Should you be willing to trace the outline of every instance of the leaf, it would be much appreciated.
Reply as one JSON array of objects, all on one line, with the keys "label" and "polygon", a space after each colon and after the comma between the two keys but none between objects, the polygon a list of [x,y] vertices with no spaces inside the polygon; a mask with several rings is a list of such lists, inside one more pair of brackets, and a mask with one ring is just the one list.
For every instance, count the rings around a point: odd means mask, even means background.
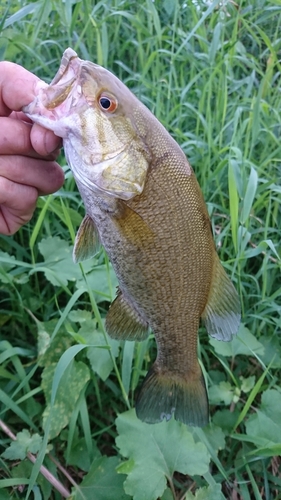
[{"label": "leaf", "polygon": [[[68,457],[68,465],[72,465],[77,467],[85,471],[89,471],[91,464],[89,455],[85,438],[80,438],[77,442],[73,443]],[[97,446],[95,441],[93,441],[93,453],[94,459],[100,458],[101,454]]]},{"label": "leaf", "polygon": [[185,474],[194,475],[201,475],[207,472],[210,458],[204,443],[195,443],[192,435],[187,426],[172,419],[168,422],[151,425],[145,423],[137,419],[134,409],[120,415],[116,420],[117,428],[119,435],[116,439],[116,443],[122,455],[130,460],[131,469],[125,482],[125,491],[136,500],[154,500],[162,496],[167,486],[167,478],[171,481],[175,471]]},{"label": "leaf", "polygon": [[214,415],[212,420],[214,424],[220,427],[225,434],[229,434],[232,430],[233,429],[238,418],[239,414],[238,410],[236,409],[232,412],[227,409],[221,409],[223,410],[218,410]]},{"label": "leaf", "polygon": [[264,347],[245,326],[241,324],[239,331],[236,337],[230,342],[224,342],[218,341],[212,338],[210,340],[211,345],[213,346],[217,354],[228,357],[234,357],[239,354],[247,355],[251,355],[255,354],[261,357],[264,353]]},{"label": "leaf", "polygon": [[225,448],[225,436],[221,428],[212,424],[210,424],[204,428],[204,433],[210,444],[213,450],[217,453]]},{"label": "leaf", "polygon": [[75,310],[73,310],[69,312],[68,318],[72,321],[76,323],[76,322],[81,324],[86,321],[88,320],[92,320],[92,314],[90,311],[79,309]]},{"label": "leaf", "polygon": [[[6,252],[0,251],[0,282],[4,283],[8,283],[11,281],[12,277],[6,277],[7,272],[14,268],[15,266],[15,257],[10,255]],[[5,258],[5,262],[3,262],[2,258]]]},{"label": "leaf", "polygon": [[117,474],[116,470],[119,460],[117,457],[108,457],[104,456],[95,460],[94,461],[88,473],[84,478],[78,489],[73,492],[72,498],[76,500],[125,500],[130,498],[125,494],[123,486],[124,480],[124,475]]},{"label": "leaf", "polygon": [[44,273],[47,279],[55,286],[59,286],[63,285],[67,287],[68,281],[75,281],[81,278],[81,271],[79,265],[74,264],[72,258],[72,247],[65,241],[58,237],[50,237],[43,239],[38,245],[40,252],[43,256],[45,261],[45,268]]},{"label": "leaf", "polygon": [[281,424],[281,395],[280,391],[273,389],[267,389],[262,395],[261,402],[262,400],[261,410],[265,412],[273,421],[279,424]]},{"label": "leaf", "polygon": [[[87,357],[90,362],[92,370],[99,375],[100,378],[104,381],[107,379],[113,368],[113,364],[109,350],[103,333],[93,328],[93,321],[85,321],[82,325],[78,332],[85,342],[89,344],[93,344],[97,346],[103,346],[107,348],[103,349],[99,347],[91,347],[87,348]],[[105,334],[112,353],[114,357],[118,357],[120,342],[116,340],[112,339],[106,334]]]},{"label": "leaf", "polygon": [[174,500],[174,497],[172,492],[170,488],[167,488],[161,498],[161,500]]},{"label": "leaf", "polygon": [[42,439],[40,435],[36,433],[32,435],[30,433],[28,430],[24,429],[24,430],[16,434],[16,441],[12,441],[9,447],[2,453],[1,457],[11,460],[19,460],[17,459],[23,460],[26,456],[28,452],[36,453],[40,450],[42,443]]},{"label": "leaf", "polygon": [[261,356],[263,361],[265,365],[269,365],[270,364],[272,368],[277,368],[279,369],[281,365],[281,349],[280,340],[279,340],[277,335],[268,337],[264,336],[260,337],[260,341],[264,347],[265,351],[263,356]]},{"label": "leaf", "polygon": [[[95,266],[91,265],[91,270],[90,268],[87,277],[87,281],[88,285],[93,292],[96,301],[99,302],[106,300],[111,302],[115,293],[118,283],[117,278],[111,264],[109,264],[109,271],[108,273],[106,265]],[[76,284],[77,288],[85,288],[85,281],[80,273],[80,278]],[[82,263],[85,271],[85,265],[92,261],[86,261]]]},{"label": "leaf", "polygon": [[255,376],[252,376],[245,378],[242,376],[239,377],[242,383],[241,384],[241,392],[242,390],[245,394],[246,393],[250,392],[253,388],[255,384]]},{"label": "leaf", "polygon": [[[62,377],[59,385],[54,405],[52,407],[51,417],[50,438],[51,439],[59,434],[59,433],[68,423],[77,401],[83,388],[90,378],[89,368],[81,361],[77,362],[73,359]],[[50,412],[50,404],[52,384],[56,367],[56,363],[53,363],[44,369],[42,376],[42,386],[46,399],[48,403],[43,414],[43,427],[45,424]]]},{"label": "leaf", "polygon": [[[34,466],[31,462],[27,460],[22,460],[18,465],[14,466],[11,471],[12,473],[12,477],[17,478],[21,477],[26,478],[30,478],[31,472]],[[41,474],[39,474],[36,481],[37,485],[40,486],[41,499],[47,500],[51,498],[52,493],[53,489],[52,484]],[[48,471],[56,477],[57,475],[57,469],[55,464],[49,459],[48,455],[46,455],[45,460],[45,464],[44,464]],[[17,497],[14,495],[9,497],[11,500]],[[2,495],[2,489],[1,492],[1,500],[3,500]],[[34,500],[37,498],[34,494]]]},{"label": "leaf", "polygon": [[269,389],[262,394],[261,401],[261,408],[255,414],[250,417],[246,423],[246,430],[248,435],[252,437],[256,437],[258,440],[265,439],[271,443],[280,444],[281,426],[281,393],[274,389]]},{"label": "leaf", "polygon": [[221,485],[220,484],[216,484],[211,486],[200,488],[196,491],[195,496],[190,492],[187,492],[186,497],[185,495],[185,500],[221,500],[219,499],[224,498],[222,495],[221,489]]},{"label": "leaf", "polygon": [[256,171],[252,166],[247,186],[246,192],[244,197],[242,210],[241,213],[240,220],[241,224],[245,224],[250,215],[257,188],[258,182],[258,175]]},{"label": "leaf", "polygon": [[228,382],[224,381],[216,385],[211,386],[209,390],[209,399],[211,404],[215,404],[216,405],[222,402],[224,402],[225,405],[229,405],[233,400],[235,387],[234,387]]},{"label": "leaf", "polygon": [[[39,360],[39,365],[45,367],[45,368],[50,365],[58,362],[63,352],[64,352],[72,345],[73,341],[72,337],[66,333],[63,325],[62,327],[56,336],[49,345],[47,349]],[[47,335],[51,336],[58,321],[52,320],[44,323],[44,329]]]}]

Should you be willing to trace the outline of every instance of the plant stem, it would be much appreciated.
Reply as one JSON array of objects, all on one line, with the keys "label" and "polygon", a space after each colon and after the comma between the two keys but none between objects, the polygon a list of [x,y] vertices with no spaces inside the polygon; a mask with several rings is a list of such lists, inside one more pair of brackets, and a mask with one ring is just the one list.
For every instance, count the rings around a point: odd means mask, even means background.
[{"label": "plant stem", "polygon": [[[41,473],[49,482],[64,498],[68,498],[70,496],[70,492],[64,487],[62,483],[55,478],[44,465],[41,465],[40,470]],[[8,435],[14,442],[17,438],[5,423],[0,419],[0,427],[6,435]],[[34,464],[36,461],[36,456],[29,452],[27,452],[27,458]],[[77,486],[62,467],[58,467],[65,475],[70,482],[76,486]],[[54,463],[58,466],[58,462],[54,462]]]}]

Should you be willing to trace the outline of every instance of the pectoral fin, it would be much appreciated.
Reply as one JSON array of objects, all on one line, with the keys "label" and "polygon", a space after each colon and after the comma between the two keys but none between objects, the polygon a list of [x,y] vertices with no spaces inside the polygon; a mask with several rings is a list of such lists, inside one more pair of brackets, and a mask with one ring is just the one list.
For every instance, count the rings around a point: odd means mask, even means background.
[{"label": "pectoral fin", "polygon": [[105,326],[108,333],[112,338],[120,340],[134,340],[141,341],[146,339],[149,333],[149,327],[147,322],[142,318],[140,314],[127,300],[120,291],[118,295],[111,305],[106,318]]},{"label": "pectoral fin", "polygon": [[75,240],[73,252],[73,261],[76,263],[86,260],[93,257],[99,250],[100,245],[99,240],[98,233],[93,221],[87,214],[83,220],[78,230]]},{"label": "pectoral fin", "polygon": [[228,341],[232,340],[232,336],[236,334],[239,327],[241,316],[241,309],[238,295],[233,285],[221,264],[217,255],[216,254],[215,261],[213,278],[207,304],[203,312],[202,317],[209,335],[219,340]]}]

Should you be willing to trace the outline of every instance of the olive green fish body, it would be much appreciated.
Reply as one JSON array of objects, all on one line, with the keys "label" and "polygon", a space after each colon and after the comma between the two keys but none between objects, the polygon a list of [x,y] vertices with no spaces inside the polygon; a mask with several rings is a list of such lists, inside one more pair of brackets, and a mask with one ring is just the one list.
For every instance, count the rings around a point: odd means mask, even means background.
[{"label": "olive green fish body", "polygon": [[208,403],[205,384],[197,357],[197,338],[199,323],[202,317],[209,334],[221,340],[230,340],[237,331],[240,320],[240,307],[237,294],[219,261],[214,245],[208,213],[196,178],[182,150],[150,111],[110,72],[90,62],[80,60],[72,49],[68,49],[64,54],[59,72],[47,89],[38,91],[38,98],[23,110],[35,121],[52,130],[63,138],[66,156],[84,202],[87,214],[77,234],[74,250],[75,262],[93,256],[100,240],[106,249],[119,281],[119,289],[106,317],[106,329],[111,337],[127,340],[144,340],[151,329],[155,335],[158,349],[157,358],[147,375],[139,394],[136,405],[137,414],[142,420],[152,423],[173,417],[187,424],[204,426],[208,421]]},{"label": "olive green fish body", "polygon": [[[149,326],[155,334],[158,353],[154,368],[170,380],[178,381],[186,380],[187,387],[191,386],[190,380],[194,379],[202,394],[201,405],[195,404],[196,396],[191,393],[192,404],[196,406],[196,412],[188,412],[186,419],[188,423],[204,425],[208,420],[208,411],[205,386],[197,358],[197,335],[200,317],[205,309],[211,285],[213,264],[216,255],[209,218],[198,183],[192,170],[177,144],[173,144],[176,152],[155,156],[150,168],[142,194],[126,202],[118,200],[106,206],[103,200],[94,205],[92,198],[88,204],[84,197],[86,207],[98,230],[100,239],[106,250],[118,277],[120,290],[118,298],[111,308],[106,321],[107,332],[114,338],[131,339],[132,326],[126,327],[120,304],[120,292],[125,305],[138,313],[138,319],[143,325],[143,332],[132,337],[141,340],[147,336]],[[141,413],[146,421],[156,421],[175,413],[176,419],[178,413],[174,399],[170,402],[165,404],[150,415],[146,415],[146,407]],[[156,124],[164,136],[169,134]]]}]

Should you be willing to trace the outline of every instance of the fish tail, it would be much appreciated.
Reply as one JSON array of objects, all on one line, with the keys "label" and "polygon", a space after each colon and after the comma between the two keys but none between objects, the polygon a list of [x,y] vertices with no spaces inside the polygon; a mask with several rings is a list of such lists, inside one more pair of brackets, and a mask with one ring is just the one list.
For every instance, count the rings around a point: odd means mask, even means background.
[{"label": "fish tail", "polygon": [[143,421],[147,423],[155,423],[170,419],[174,414],[174,418],[188,425],[202,427],[208,424],[209,418],[208,398],[204,378],[199,363],[197,362],[196,369],[188,372],[185,376],[179,374],[172,371],[161,369],[156,361],[147,374],[142,386],[136,402],[136,415]]}]

